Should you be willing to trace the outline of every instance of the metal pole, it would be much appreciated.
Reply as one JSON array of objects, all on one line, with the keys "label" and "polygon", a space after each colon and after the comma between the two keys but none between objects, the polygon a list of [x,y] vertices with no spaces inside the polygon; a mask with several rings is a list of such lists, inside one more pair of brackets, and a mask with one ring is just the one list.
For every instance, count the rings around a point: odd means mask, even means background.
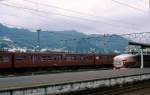
[{"label": "metal pole", "polygon": [[40,35],[41,29],[39,29],[38,31],[37,29],[38,37],[38,42],[37,40],[38,44],[38,50],[39,52],[41,48],[40,47]]},{"label": "metal pole", "polygon": [[140,68],[143,69],[144,68],[143,55],[143,49],[141,47],[140,51],[141,55],[141,64]]},{"label": "metal pole", "polygon": [[149,1],[149,16],[150,14],[150,0]]}]

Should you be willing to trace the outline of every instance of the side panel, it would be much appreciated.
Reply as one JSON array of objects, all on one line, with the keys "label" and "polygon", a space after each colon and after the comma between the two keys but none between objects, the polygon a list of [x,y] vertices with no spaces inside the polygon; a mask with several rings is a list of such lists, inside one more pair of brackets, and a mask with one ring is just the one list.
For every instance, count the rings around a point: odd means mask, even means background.
[{"label": "side panel", "polygon": [[95,55],[95,64],[98,65],[112,65],[113,63],[113,57],[116,55]]},{"label": "side panel", "polygon": [[[33,60],[32,59],[34,55],[34,54],[30,54],[30,53],[16,53],[14,54],[14,66],[15,68],[31,68],[31,67],[35,67],[36,66],[36,63],[34,59],[34,63],[33,63]],[[34,64],[35,63],[35,64]]]},{"label": "side panel", "polygon": [[95,56],[92,54],[88,54],[83,56],[82,64],[87,65],[95,65],[94,62],[95,64],[95,59],[94,61]]},{"label": "side panel", "polygon": [[0,69],[11,68],[12,68],[12,53],[6,52],[0,52]]},{"label": "side panel", "polygon": [[42,53],[38,55],[38,59],[37,66],[40,67],[51,67],[58,66],[62,66],[61,56],[63,55],[59,54],[54,54],[46,53]]}]

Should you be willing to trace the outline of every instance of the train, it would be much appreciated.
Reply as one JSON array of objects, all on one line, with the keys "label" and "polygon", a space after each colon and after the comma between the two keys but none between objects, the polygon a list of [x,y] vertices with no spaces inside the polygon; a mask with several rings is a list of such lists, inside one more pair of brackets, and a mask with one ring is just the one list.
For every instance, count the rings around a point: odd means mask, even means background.
[{"label": "train", "polygon": [[[118,69],[129,68],[136,68],[141,66],[141,55],[139,54],[120,54],[122,55],[118,55],[113,58],[113,61],[114,69]],[[150,54],[145,54],[144,53],[143,58],[144,67],[150,67]]]},{"label": "train", "polygon": [[7,69],[7,70],[14,69],[12,70],[20,69],[24,69],[28,68],[32,69],[37,68],[46,68],[63,67],[75,67],[94,66],[108,67],[112,67],[113,65],[112,66],[113,61],[113,57],[117,55],[115,54],[84,54],[74,53],[56,52],[6,52],[2,51],[4,52],[0,52],[0,70]]}]

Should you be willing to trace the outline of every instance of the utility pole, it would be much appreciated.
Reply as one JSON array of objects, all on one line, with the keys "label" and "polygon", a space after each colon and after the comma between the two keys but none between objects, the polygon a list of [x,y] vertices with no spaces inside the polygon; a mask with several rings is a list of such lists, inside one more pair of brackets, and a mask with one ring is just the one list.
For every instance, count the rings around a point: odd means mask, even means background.
[{"label": "utility pole", "polygon": [[37,32],[38,36],[37,34],[37,40],[38,44],[37,42],[38,46],[37,44],[38,48],[39,53],[41,49],[40,42],[40,35],[41,29],[38,29]]},{"label": "utility pole", "polygon": [[144,67],[143,54],[143,48],[140,49],[141,57],[141,64],[140,68],[143,69]]},{"label": "utility pole", "polygon": [[150,14],[150,0],[149,1],[149,16]]}]

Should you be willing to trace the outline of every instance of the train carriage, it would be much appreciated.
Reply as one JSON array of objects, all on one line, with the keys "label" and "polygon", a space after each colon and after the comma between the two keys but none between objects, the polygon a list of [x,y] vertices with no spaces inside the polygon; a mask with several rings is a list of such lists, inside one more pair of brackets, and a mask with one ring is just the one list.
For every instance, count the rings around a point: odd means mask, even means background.
[{"label": "train carriage", "polygon": [[0,69],[6,68],[17,69],[24,69],[45,68],[62,67],[76,67],[78,68],[87,66],[89,67],[98,66],[104,67],[108,68],[107,67],[112,65],[114,54],[84,54],[74,53],[56,52],[0,52]]},{"label": "train carriage", "polygon": [[35,58],[35,54],[33,53],[34,54],[30,53],[25,53],[17,52],[13,54],[14,58],[14,68],[29,68],[36,67],[37,62],[38,61],[34,60],[38,58]]},{"label": "train carriage", "polygon": [[39,56],[38,63],[37,62],[38,67],[51,67],[62,66],[63,65],[61,61],[62,54],[58,54],[44,53],[39,53],[38,56]]},{"label": "train carriage", "polygon": [[91,65],[95,65],[95,55],[93,54],[91,54],[85,57],[85,64]]},{"label": "train carriage", "polygon": [[112,62],[113,62],[113,58],[115,55],[116,54],[109,55],[111,54],[100,54],[102,55],[97,54],[96,56],[95,54],[95,65],[106,67],[109,67],[113,65]]},{"label": "train carriage", "polygon": [[7,68],[12,68],[13,64],[13,62],[12,53],[8,52],[0,52],[0,69],[7,69],[5,68],[9,69]]},{"label": "train carriage", "polygon": [[[137,54],[136,55],[130,54],[123,54],[119,55],[115,57],[114,57],[113,61],[114,69],[129,68],[134,68],[142,66],[141,65],[141,55]],[[150,60],[150,55],[143,55],[143,59],[144,67],[150,67],[150,62],[149,64]]]}]

